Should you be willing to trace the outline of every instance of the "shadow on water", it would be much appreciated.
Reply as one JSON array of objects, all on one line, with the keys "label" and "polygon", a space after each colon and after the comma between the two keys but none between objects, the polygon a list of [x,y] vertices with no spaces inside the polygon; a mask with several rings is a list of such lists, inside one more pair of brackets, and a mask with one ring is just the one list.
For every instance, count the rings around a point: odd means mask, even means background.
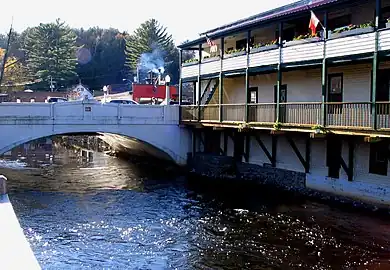
[{"label": "shadow on water", "polygon": [[187,180],[172,173],[168,174],[159,164],[134,164],[99,153],[93,153],[93,159],[87,159],[74,150],[56,149],[51,159],[0,161],[1,170],[10,180],[12,202],[22,225],[36,255],[44,269],[292,269],[389,269],[390,249],[390,223],[388,218],[372,217],[359,212],[341,211],[331,206],[297,197],[269,188],[225,182],[212,182],[198,178]]}]

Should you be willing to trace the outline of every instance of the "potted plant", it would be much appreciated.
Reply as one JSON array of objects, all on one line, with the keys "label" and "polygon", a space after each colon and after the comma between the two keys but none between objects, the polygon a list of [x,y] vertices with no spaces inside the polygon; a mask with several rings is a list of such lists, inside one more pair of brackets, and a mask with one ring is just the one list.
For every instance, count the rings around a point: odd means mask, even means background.
[{"label": "potted plant", "polygon": [[228,58],[238,56],[247,54],[246,53],[246,52],[245,48],[241,48],[243,49],[236,49],[225,51],[224,58]]},{"label": "potted plant", "polygon": [[326,134],[327,132],[327,130],[324,126],[320,125],[316,124],[318,125],[314,125],[312,128],[312,130],[314,130],[316,134]]},{"label": "potted plant", "polygon": [[188,66],[198,64],[199,60],[196,58],[191,58],[193,59],[189,59],[183,62],[183,66]]},{"label": "potted plant", "polygon": [[318,35],[318,33],[314,35],[313,35],[310,33],[308,33],[308,34],[296,36],[292,41],[285,42],[284,46],[286,47],[300,44],[307,43],[316,42],[321,40],[321,39]]},{"label": "potted plant", "polygon": [[338,28],[332,31],[330,29],[328,32],[328,39],[332,39],[337,38],[351,36],[356,35],[373,32],[374,30],[374,24],[371,22],[370,22],[358,25],[350,24],[350,25]]},{"label": "potted plant", "polygon": [[282,128],[282,124],[278,121],[276,121],[273,126],[274,130],[278,131]]},{"label": "potted plant", "polygon": [[249,130],[250,129],[250,125],[247,123],[241,123],[240,125],[239,123],[238,130],[240,132],[244,132]]},{"label": "potted plant", "polygon": [[277,39],[276,39],[266,43],[260,43],[256,44],[252,47],[250,52],[253,53],[275,49],[277,49],[279,45],[278,44]]},{"label": "potted plant", "polygon": [[212,55],[208,56],[205,56],[202,61],[204,63],[215,61],[220,59],[220,56],[218,55]]}]

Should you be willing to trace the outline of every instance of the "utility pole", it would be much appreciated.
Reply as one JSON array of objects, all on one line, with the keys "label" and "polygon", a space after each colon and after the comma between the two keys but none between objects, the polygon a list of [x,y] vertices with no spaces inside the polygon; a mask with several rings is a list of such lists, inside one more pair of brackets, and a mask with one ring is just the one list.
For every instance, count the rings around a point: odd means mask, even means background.
[{"label": "utility pole", "polygon": [[[3,62],[1,67],[0,78],[0,87],[2,82],[5,70],[5,67],[9,51],[10,44],[12,32],[13,24],[13,18],[12,20],[10,30],[9,29],[7,44],[5,52],[3,59]],[[1,92],[1,88],[0,90]]]}]

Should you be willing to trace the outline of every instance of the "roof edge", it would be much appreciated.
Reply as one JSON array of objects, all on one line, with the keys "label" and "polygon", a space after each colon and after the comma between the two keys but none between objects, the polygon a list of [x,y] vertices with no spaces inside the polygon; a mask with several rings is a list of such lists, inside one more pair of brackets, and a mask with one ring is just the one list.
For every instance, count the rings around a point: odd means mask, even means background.
[{"label": "roof edge", "polygon": [[184,44],[177,46],[180,49],[184,49],[202,43],[206,41],[206,33],[210,38],[213,36],[218,37],[235,31],[244,28],[249,28],[256,24],[263,24],[274,19],[286,17],[290,15],[295,15],[303,12],[308,10],[324,6],[338,2],[342,2],[344,0],[302,0],[286,5],[248,17],[244,19],[239,20],[232,23],[223,25],[219,27],[209,30],[198,35],[204,35],[194,40],[192,40]]}]

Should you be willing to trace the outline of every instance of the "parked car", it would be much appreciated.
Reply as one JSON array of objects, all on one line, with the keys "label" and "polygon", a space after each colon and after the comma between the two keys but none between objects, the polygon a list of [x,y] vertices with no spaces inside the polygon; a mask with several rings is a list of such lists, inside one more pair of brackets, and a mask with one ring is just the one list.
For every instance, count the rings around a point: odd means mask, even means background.
[{"label": "parked car", "polygon": [[139,103],[133,100],[129,99],[112,99],[107,102],[108,103],[124,104],[136,105],[139,105]]},{"label": "parked car", "polygon": [[48,97],[45,101],[46,103],[50,103],[63,102],[67,102],[68,100],[66,98],[62,97]]}]

